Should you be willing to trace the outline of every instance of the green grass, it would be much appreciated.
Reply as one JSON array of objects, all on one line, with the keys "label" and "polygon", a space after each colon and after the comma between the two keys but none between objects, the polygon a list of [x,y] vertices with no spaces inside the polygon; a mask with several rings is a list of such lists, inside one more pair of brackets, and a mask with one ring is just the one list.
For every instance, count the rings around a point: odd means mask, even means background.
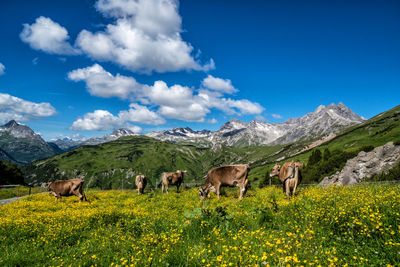
[{"label": "green grass", "polygon": [[294,265],[323,265],[378,266],[397,265],[400,260],[400,202],[398,197],[400,190],[399,185],[361,185],[350,187],[333,187],[328,189],[317,187],[302,188],[296,197],[290,200],[285,199],[280,188],[272,187],[250,190],[242,201],[237,200],[238,192],[229,190],[218,201],[213,194],[212,199],[201,203],[195,189],[178,194],[172,192],[168,195],[154,194],[137,195],[135,191],[89,191],[88,196],[92,203],[78,203],[76,197],[65,198],[62,203],[54,202],[54,197],[44,194],[29,197],[17,202],[0,207],[0,243],[0,265],[8,266],[77,265],[85,266],[94,265],[183,266],[208,266],[223,265],[242,266],[269,265],[273,266]]},{"label": "green grass", "polygon": [[[17,187],[9,188],[0,188],[0,200],[3,199],[18,197],[29,195],[29,187],[21,186]],[[34,187],[32,188],[31,189],[31,194],[34,194],[46,191],[46,189],[38,187]]]}]

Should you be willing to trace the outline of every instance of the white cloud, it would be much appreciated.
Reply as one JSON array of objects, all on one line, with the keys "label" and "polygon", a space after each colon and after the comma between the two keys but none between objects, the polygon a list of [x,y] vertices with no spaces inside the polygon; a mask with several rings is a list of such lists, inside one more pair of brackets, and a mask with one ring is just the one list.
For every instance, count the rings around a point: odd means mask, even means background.
[{"label": "white cloud", "polygon": [[3,75],[5,72],[5,67],[1,62],[0,64],[0,75]]},{"label": "white cloud", "polygon": [[282,116],[278,114],[271,114],[272,117],[276,119],[282,119]]},{"label": "white cloud", "polygon": [[3,123],[13,119],[19,121],[28,121],[36,119],[40,117],[46,117],[55,115],[56,111],[54,107],[49,103],[36,103],[29,101],[24,100],[20,98],[12,96],[8,94],[4,94],[0,93],[0,122]]},{"label": "white cloud", "polygon": [[192,103],[186,106],[161,106],[159,110],[160,113],[166,117],[172,119],[177,119],[187,121],[195,121],[200,122],[204,121],[204,118],[210,111],[207,107],[199,103]]},{"label": "white cloud", "polygon": [[181,39],[181,18],[178,12],[178,2],[170,0],[100,0],[96,4],[96,8],[105,16],[116,19],[115,24],[111,24],[107,25],[105,30],[101,32],[93,33],[83,29],[79,34],[76,41],[76,45],[90,57],[97,60],[114,62],[132,71],[150,72],[155,71],[159,72],[189,70],[202,70],[206,71],[215,67],[212,58],[208,64],[203,65],[192,57],[193,47]]},{"label": "white cloud", "polygon": [[110,73],[106,71],[99,64],[94,64],[93,66],[85,68],[79,69],[74,70],[68,73],[68,78],[73,81],[85,81],[87,87],[91,95],[93,95],[107,98],[112,97],[118,97],[122,99],[126,99],[131,96],[135,95],[139,95],[142,87],[134,78],[125,76],[118,74],[114,76]]},{"label": "white cloud", "polygon": [[203,79],[202,84],[204,87],[209,89],[226,93],[231,94],[238,91],[238,90],[233,87],[231,83],[231,80],[227,79],[223,79],[214,77],[212,75],[208,75],[207,77]]},{"label": "white cloud", "polygon": [[162,81],[156,81],[153,86],[148,87],[147,94],[151,101],[156,104],[162,106],[186,106],[190,104],[193,100],[193,91],[188,87],[178,85],[174,85],[169,88],[166,83]]},{"label": "white cloud", "polygon": [[264,108],[260,105],[258,103],[252,102],[246,99],[237,100],[227,99],[228,100],[223,99],[223,103],[224,101],[229,107],[234,108],[235,108],[240,111],[241,114],[259,114],[263,112],[264,110]]},{"label": "white cloud", "polygon": [[32,25],[27,24],[23,24],[23,30],[20,34],[21,40],[30,45],[33,49],[37,50],[41,50],[50,54],[71,55],[77,54],[80,52],[73,48],[68,42],[69,37],[66,29],[59,24],[46,17],[40,16],[36,20]]},{"label": "white cloud", "polygon": [[[218,109],[229,115],[258,114],[262,113],[264,109],[258,103],[252,102],[246,99],[235,100],[228,98],[222,98],[221,92],[201,89],[196,93],[194,89],[186,86],[176,85],[169,86],[163,81],[157,81],[152,85],[140,84],[132,77],[125,76],[118,74],[115,76],[105,70],[98,64],[94,64],[93,66],[74,70],[68,73],[68,79],[75,81],[85,81],[90,94],[102,97],[116,97],[138,101],[143,105],[131,104],[130,110],[120,112],[119,116],[120,120],[140,123],[157,125],[165,123],[163,116],[167,118],[188,121],[204,121],[207,114],[211,112],[211,109]],[[150,111],[147,106],[149,105],[158,107],[157,112]]]},{"label": "white cloud", "polygon": [[71,127],[72,130],[108,130],[112,129],[116,127],[121,127],[125,124],[120,118],[113,115],[109,112],[105,110],[96,110],[92,113],[86,113],[83,118],[80,118],[74,122]]},{"label": "white cloud", "polygon": [[207,121],[207,122],[211,124],[214,124],[219,123],[217,122],[219,121],[214,118],[211,119]]},{"label": "white cloud", "polygon": [[142,106],[138,104],[130,104],[130,109],[127,111],[120,111],[119,116],[122,120],[127,121],[146,124],[155,125],[163,124],[167,121],[163,118],[161,116],[154,112],[149,110],[146,106]]}]

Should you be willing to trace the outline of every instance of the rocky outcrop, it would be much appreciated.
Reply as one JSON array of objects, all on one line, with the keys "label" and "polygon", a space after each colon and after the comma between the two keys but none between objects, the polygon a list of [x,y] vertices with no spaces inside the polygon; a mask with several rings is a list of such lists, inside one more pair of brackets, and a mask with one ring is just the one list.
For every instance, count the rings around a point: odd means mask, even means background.
[{"label": "rocky outcrop", "polygon": [[368,178],[374,175],[379,174],[389,169],[395,165],[400,159],[400,146],[396,146],[392,141],[382,146],[376,148],[370,152],[361,151],[355,158],[348,160],[344,168],[339,172],[330,176],[326,177],[321,181],[320,185],[324,186],[339,185],[350,185],[359,183]]}]

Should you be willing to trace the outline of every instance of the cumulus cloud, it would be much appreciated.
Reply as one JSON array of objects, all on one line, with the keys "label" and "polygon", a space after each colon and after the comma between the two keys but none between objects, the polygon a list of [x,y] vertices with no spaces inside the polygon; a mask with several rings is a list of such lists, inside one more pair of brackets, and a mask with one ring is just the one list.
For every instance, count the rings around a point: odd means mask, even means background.
[{"label": "cumulus cloud", "polygon": [[5,67],[1,62],[0,64],[0,75],[3,75],[5,72]]},{"label": "cumulus cloud", "polygon": [[36,19],[35,23],[31,24],[23,24],[23,31],[19,34],[22,41],[29,44],[33,49],[37,50],[41,50],[50,54],[71,55],[77,54],[80,52],[71,46],[68,42],[69,36],[67,30],[59,24],[46,17],[41,16]]},{"label": "cumulus cloud", "polygon": [[209,89],[222,92],[225,93],[231,94],[238,91],[239,90],[235,89],[231,83],[231,80],[227,79],[223,79],[214,77],[212,75],[208,75],[202,82],[202,86]]},{"label": "cumulus cloud", "polygon": [[83,118],[79,118],[71,125],[70,129],[75,130],[108,130],[116,128],[127,128],[131,130],[136,133],[143,131],[139,126],[133,125],[128,122],[130,122],[154,125],[164,124],[167,121],[158,114],[154,112],[149,110],[146,106],[142,106],[138,104],[130,104],[129,110],[120,111],[117,117],[106,110],[96,110],[91,113],[86,113]]},{"label": "cumulus cloud", "polygon": [[173,0],[99,0],[96,4],[96,9],[105,16],[115,19],[115,23],[107,25],[104,31],[93,33],[83,29],[79,34],[76,41],[76,46],[78,47],[91,58],[102,61],[110,61],[118,64],[132,71],[149,72],[155,71],[160,72],[187,70],[202,70],[207,71],[216,67],[212,59],[208,64],[202,64],[192,56],[193,48],[190,44],[182,40],[181,33],[182,31],[181,26],[182,20],[178,12],[178,2]]},{"label": "cumulus cloud", "polygon": [[120,118],[113,115],[109,112],[105,110],[96,110],[92,113],[86,113],[83,118],[80,118],[74,122],[71,127],[72,130],[108,130],[112,129],[116,127],[121,127],[125,124]]},{"label": "cumulus cloud", "polygon": [[68,78],[73,81],[84,81],[91,95],[93,95],[107,98],[114,97],[118,97],[122,99],[126,99],[130,96],[139,95],[142,87],[134,78],[125,76],[118,74],[114,76],[110,73],[106,71],[99,64],[94,64],[93,66],[85,68],[79,69],[74,70],[68,73]]},{"label": "cumulus cloud", "polygon": [[120,111],[119,116],[122,120],[127,121],[146,124],[155,125],[163,124],[167,121],[158,114],[154,112],[149,110],[146,106],[142,106],[138,104],[130,104],[130,109],[127,111]]},{"label": "cumulus cloud", "polygon": [[[117,97],[124,99],[135,100],[143,105],[131,104],[129,111],[121,111],[118,118],[124,121],[147,124],[159,125],[165,123],[164,118],[203,122],[212,109],[218,109],[229,115],[258,114],[262,113],[264,108],[257,103],[244,99],[235,100],[230,98],[223,98],[221,94],[221,90],[213,90],[201,89],[197,91],[189,87],[176,84],[169,87],[164,81],[155,81],[153,85],[142,84],[137,82],[134,78],[117,74],[115,76],[105,70],[98,63],[92,66],[74,70],[68,73],[68,78],[73,81],[85,81],[90,94],[102,97]],[[157,108],[157,112],[152,111],[147,108],[148,104]],[[225,87],[226,92],[229,87]],[[230,80],[221,80],[225,82]]]},{"label": "cumulus cloud", "polygon": [[46,117],[55,115],[56,111],[54,107],[49,103],[36,103],[29,101],[23,100],[23,99],[6,94],[0,93],[0,122],[3,123],[13,119],[19,121],[28,121],[36,119],[42,117]]},{"label": "cumulus cloud", "polygon": [[179,85],[175,85],[168,87],[166,83],[162,81],[156,81],[153,86],[148,87],[147,94],[151,101],[156,104],[162,106],[186,106],[193,101],[193,91],[188,87],[183,86]]}]

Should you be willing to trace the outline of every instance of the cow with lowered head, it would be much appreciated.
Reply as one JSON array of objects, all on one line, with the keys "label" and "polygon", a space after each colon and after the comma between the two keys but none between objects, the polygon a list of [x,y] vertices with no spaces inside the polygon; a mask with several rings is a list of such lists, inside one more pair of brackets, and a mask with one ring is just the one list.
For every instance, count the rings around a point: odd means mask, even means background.
[{"label": "cow with lowered head", "polygon": [[168,193],[168,186],[171,185],[176,185],[177,189],[177,192],[179,192],[179,188],[182,183],[183,183],[184,175],[187,171],[185,170],[179,170],[177,171],[172,173],[170,172],[163,172],[161,176],[162,189],[162,193],[163,193],[165,188],[167,195]]},{"label": "cow with lowered head", "polygon": [[283,186],[283,190],[287,197],[288,197],[295,194],[297,187],[301,181],[302,178],[301,173],[301,163],[292,161],[291,162],[287,162],[282,165],[276,164],[273,168],[270,174],[270,177],[277,176],[278,176]]},{"label": "cow with lowered head", "polygon": [[138,191],[138,194],[143,194],[144,190],[145,186],[146,188],[147,183],[147,179],[144,174],[140,174],[136,176],[135,183],[136,186]]},{"label": "cow with lowered head", "polygon": [[222,186],[227,186],[232,187],[236,186],[240,188],[240,194],[239,199],[242,199],[245,192],[246,192],[248,183],[248,173],[250,169],[249,164],[242,164],[238,165],[231,165],[223,166],[211,169],[207,174],[205,183],[203,187],[199,191],[200,198],[202,201],[205,197],[210,198],[209,191],[216,193],[219,199],[221,185]]},{"label": "cow with lowered head", "polygon": [[74,178],[76,179],[64,180],[59,180],[47,183],[47,186],[50,192],[49,193],[54,195],[55,197],[61,201],[62,196],[70,196],[74,195],[79,197],[79,201],[80,203],[83,199],[87,201],[86,197],[83,191],[83,188],[84,180],[80,178]]}]

